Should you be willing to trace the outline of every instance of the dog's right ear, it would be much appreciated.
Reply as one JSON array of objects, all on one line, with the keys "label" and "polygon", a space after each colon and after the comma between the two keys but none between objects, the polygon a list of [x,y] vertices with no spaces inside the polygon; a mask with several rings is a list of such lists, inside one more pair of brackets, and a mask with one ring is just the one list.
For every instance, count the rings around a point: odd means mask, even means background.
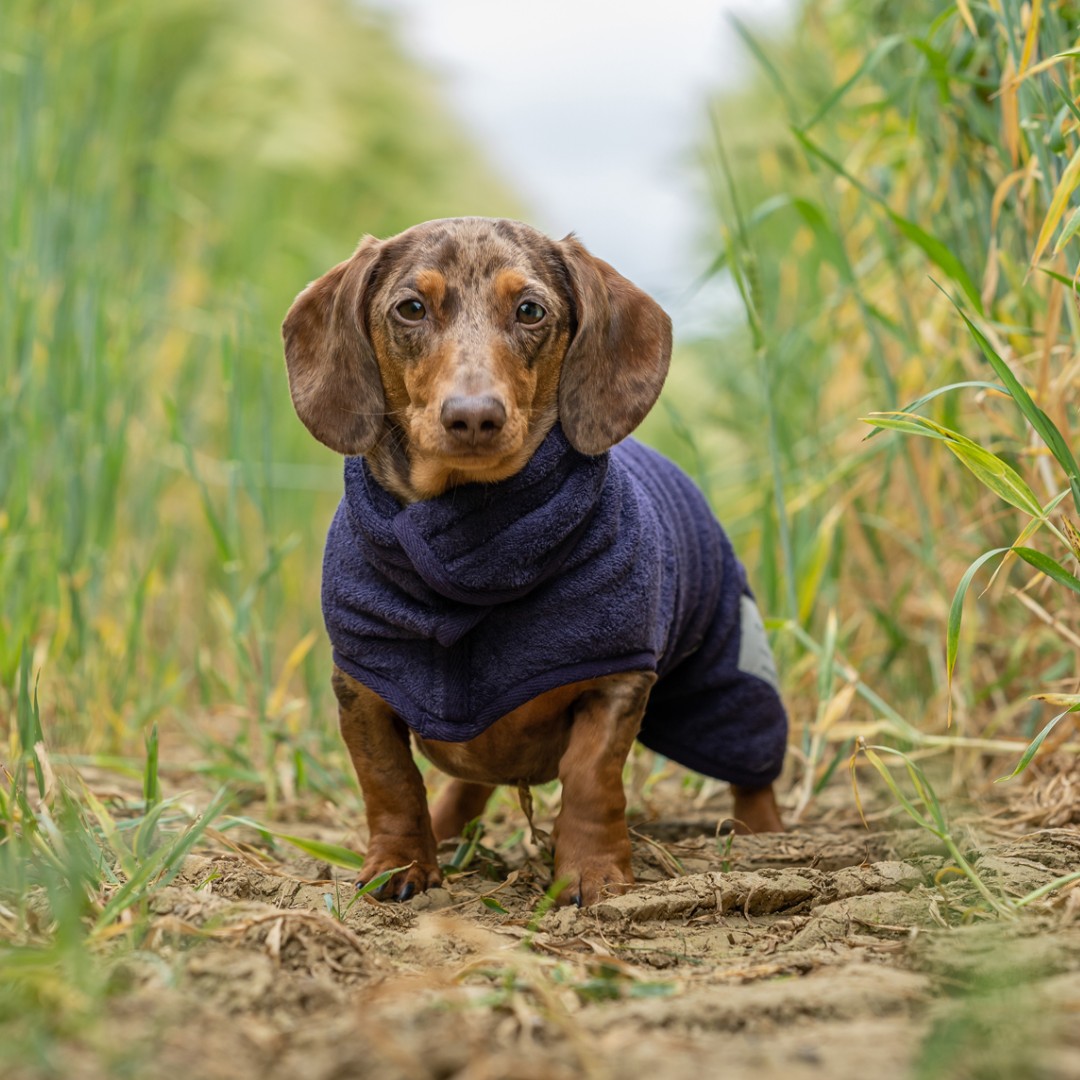
[{"label": "dog's right ear", "polygon": [[290,391],[296,412],[316,439],[343,455],[360,455],[372,449],[382,430],[385,416],[385,399],[377,361],[365,323],[362,305],[383,243],[370,236],[363,239],[352,257],[324,274],[299,294],[286,316],[282,328]]},{"label": "dog's right ear", "polygon": [[559,387],[559,414],[565,436],[574,448],[587,455],[600,454],[630,434],[643,419],[658,398],[667,373],[672,349],[671,321],[660,305],[602,260],[590,254],[571,234],[556,245],[570,277],[578,321],[577,329],[564,358]]}]

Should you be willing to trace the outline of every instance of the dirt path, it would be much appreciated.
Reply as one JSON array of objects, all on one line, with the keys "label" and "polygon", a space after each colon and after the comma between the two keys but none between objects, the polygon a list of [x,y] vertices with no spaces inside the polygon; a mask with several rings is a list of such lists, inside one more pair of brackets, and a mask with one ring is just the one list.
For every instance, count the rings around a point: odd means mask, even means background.
[{"label": "dirt path", "polygon": [[[105,1025],[64,1049],[69,1077],[152,1076],[254,1078],[531,1078],[649,1076],[651,1080],[691,1076],[808,1077],[1080,1077],[1080,888],[1067,889],[1010,924],[973,916],[975,894],[920,833],[820,822],[783,836],[715,838],[715,818],[664,819],[636,829],[635,858],[641,888],[586,910],[558,909],[536,917],[547,874],[535,847],[519,841],[500,854],[494,841],[443,888],[399,906],[360,899],[339,916],[351,896],[349,882],[310,860],[282,864],[251,849],[192,856],[177,881],[153,898],[152,931],[139,952],[114,959],[115,995]],[[1061,828],[980,844],[973,854],[981,873],[1017,896],[1080,866],[1080,830]]]}]

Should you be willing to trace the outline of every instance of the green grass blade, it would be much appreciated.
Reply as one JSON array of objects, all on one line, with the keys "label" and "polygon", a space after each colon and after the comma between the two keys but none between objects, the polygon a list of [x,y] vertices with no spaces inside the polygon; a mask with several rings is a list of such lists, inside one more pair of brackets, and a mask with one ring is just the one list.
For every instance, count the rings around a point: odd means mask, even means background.
[{"label": "green grass blade", "polygon": [[1055,83],[1055,88],[1063,105],[1073,116],[1080,124],[1080,108],[1072,96],[1065,87],[1059,83]]},{"label": "green grass blade", "polygon": [[1080,711],[1080,701],[1070,708],[1058,714],[1049,721],[1029,745],[1012,772],[1008,775],[997,778],[994,783],[1001,783],[1013,779],[1026,769],[1048,736],[1065,716]]},{"label": "green grass blade", "polygon": [[206,521],[216,542],[219,558],[223,564],[230,564],[236,557],[228,534],[215,507],[208,487],[196,462],[194,452],[190,442],[184,435],[179,409],[171,399],[166,397],[162,399],[162,407],[170,423],[173,442],[181,451],[188,475],[196,484]]},{"label": "green grass blade", "polygon": [[1080,229],[1080,207],[1076,207],[1063,227],[1060,235],[1054,247],[1054,255],[1058,254],[1064,248],[1067,243]]},{"label": "green grass blade", "polygon": [[988,450],[961,437],[960,439],[951,439],[946,442],[948,448],[983,484],[1006,502],[1035,518],[1044,518],[1044,511],[1037,497],[1020,475],[1005,462]]},{"label": "green grass blade", "polygon": [[[696,295],[706,282],[717,276],[722,270],[727,269],[732,253],[726,246],[714,257],[706,269],[698,275],[684,293],[682,298],[685,302]],[[793,201],[789,195],[777,195],[758,204],[748,215],[746,224],[748,232],[767,220],[778,211],[792,206]]]},{"label": "green grass blade", "polygon": [[31,651],[25,644],[20,650],[19,661],[16,716],[20,753],[24,762],[29,762],[34,772],[39,794],[45,796],[46,784],[42,765],[35,750],[36,746],[44,741],[40,718],[36,685],[31,695],[32,664]]},{"label": "green grass blade", "polygon": [[943,833],[947,832],[948,826],[944,811],[933,787],[922,769],[916,762],[905,756],[904,759],[907,770],[918,795],[939,830]]},{"label": "green grass blade", "polygon": [[156,723],[151,726],[146,738],[146,761],[143,780],[143,793],[145,802],[148,808],[160,800],[160,787],[158,773],[159,743],[158,727]]},{"label": "green grass blade", "polygon": [[368,882],[356,889],[355,894],[350,904],[360,898],[378,890],[383,886],[395,875],[408,869],[415,864],[411,863],[406,865],[389,869],[378,874]]},{"label": "green grass blade", "polygon": [[484,827],[481,819],[474,819],[465,825],[461,831],[462,839],[455,851],[447,867],[456,871],[463,871],[471,864],[484,832]]},{"label": "green grass blade", "polygon": [[[912,413],[934,399],[955,389],[972,388],[990,390],[1005,394],[1009,393],[1006,389],[998,384],[979,380],[964,380],[939,387],[923,395],[896,411],[896,415],[900,415]],[[864,439],[869,440],[879,434],[882,426],[878,425]],[[866,422],[866,418],[861,418]]]},{"label": "green grass blade", "polygon": [[221,788],[216,793],[196,822],[166,848],[166,857],[162,876],[156,884],[158,888],[169,883],[180,870],[184,859],[199,841],[207,830],[221,815],[232,799],[232,795],[227,788]]},{"label": "green grass blade", "polygon": [[1032,264],[1037,263],[1066,210],[1070,198],[1080,183],[1080,148],[1078,148],[1064,170],[1054,192],[1031,258]]},{"label": "green grass blade", "polygon": [[910,416],[896,412],[883,412],[881,413],[872,413],[867,417],[859,418],[865,423],[872,425],[875,429],[894,430],[902,433],[937,439],[944,442],[948,440],[948,435],[935,428],[931,428],[924,418],[917,416]]},{"label": "green grass blade", "polygon": [[80,777],[82,788],[82,796],[93,815],[97,820],[106,843],[125,874],[129,876],[135,871],[136,865],[112,815]]},{"label": "green grass blade", "polygon": [[1028,563],[1045,574],[1053,580],[1076,593],[1080,593],[1080,581],[1051,557],[1037,550],[1026,547],[1013,547],[1012,550]]},{"label": "green grass blade", "polygon": [[991,558],[1010,550],[1009,548],[995,548],[979,556],[969,567],[963,576],[954,594],[948,615],[947,632],[947,684],[949,692],[948,721],[951,725],[952,699],[951,692],[963,613],[963,603],[972,580],[979,569]]},{"label": "green grass blade", "polygon": [[931,235],[914,222],[903,217],[886,206],[889,217],[902,234],[918,246],[931,261],[942,269],[964,292],[977,310],[983,312],[982,298],[976,285],[961,262],[944,243]]},{"label": "green grass blade", "polygon": [[365,858],[353,851],[340,845],[301,837],[277,830],[250,818],[230,816],[227,822],[247,826],[286,842],[313,857],[348,870],[360,870],[364,866]]},{"label": "green grass blade", "polygon": [[138,866],[136,870],[116,892],[102,910],[93,927],[92,934],[100,931],[109,926],[120,913],[133,904],[137,902],[143,892],[163,870],[169,853],[167,847],[161,847],[147,860]]},{"label": "green grass blade", "polygon": [[812,793],[815,796],[819,795],[827,785],[841,762],[852,753],[853,739],[848,739],[840,744],[829,763],[814,782]]},{"label": "green grass blade", "polygon": [[812,116],[800,128],[805,133],[818,124],[844,97],[852,87],[866,75],[873,71],[877,66],[893,49],[906,40],[903,35],[891,35],[881,40],[870,52],[852,75],[831,93],[822,103]]},{"label": "green grass blade", "polygon": [[1000,357],[986,338],[958,304],[953,300],[954,304],[986,359],[1002,381],[1025,417],[1042,439],[1064,470],[1071,483],[1080,479],[1080,467],[1063,436],[1043,410],[1035,403],[1026,389],[1016,377],[1007,363]]},{"label": "green grass blade", "polygon": [[348,903],[338,917],[342,919],[359,900],[375,892],[381,888],[395,875],[410,868],[415,863],[411,863],[406,865],[389,869],[382,872],[363,885],[357,887]]},{"label": "green grass blade", "polygon": [[[958,867],[975,887],[994,911],[1008,918],[1014,913],[1011,902],[994,895],[980,877],[972,865],[966,860],[949,831],[943,811],[933,790],[919,766],[901,751],[885,746],[868,746],[863,742],[858,748],[875,767],[903,808],[920,826],[943,842]],[[875,751],[900,758],[904,763],[930,813],[931,818],[920,812],[902,792]]]},{"label": "green grass blade", "polygon": [[173,843],[157,849],[114,894],[95,921],[92,933],[97,933],[110,925],[121,912],[139,901],[150,887],[166,884],[178,871],[184,858],[208,827],[220,814],[229,799],[228,793],[222,788],[215,796],[199,819]]},{"label": "green grass blade", "polygon": [[[817,718],[820,723],[827,703],[832,699],[835,676],[835,657],[837,645],[838,621],[835,607],[829,609],[826,619],[825,632],[822,644],[822,654],[819,659],[818,682],[817,690],[818,700]],[[804,750],[808,749],[809,739],[809,729],[807,729]]]},{"label": "green grass blade", "polygon": [[1074,277],[1065,275],[1048,267],[1042,266],[1037,268],[1044,274],[1064,285],[1068,287],[1074,292],[1080,292],[1080,282]]},{"label": "green grass blade", "polygon": [[770,59],[754,36],[743,22],[734,16],[729,16],[730,22],[737,34],[757,61],[763,71],[773,84],[784,102],[789,116],[793,119],[797,116],[797,104],[775,64]]},{"label": "green grass blade", "polygon": [[137,823],[131,845],[137,864],[150,856],[157,846],[157,831],[159,822],[175,800],[159,801],[159,802],[149,807],[147,812]]},{"label": "green grass blade", "polygon": [[817,249],[826,260],[835,267],[842,280],[849,284],[853,283],[854,277],[842,238],[829,224],[824,214],[818,205],[804,198],[791,199],[791,205],[814,234]]},{"label": "green grass blade", "polygon": [[944,441],[951,452],[988,488],[1005,501],[1035,518],[1045,518],[1045,512],[1037,497],[1020,475],[1009,465],[991,452],[959,433],[918,415],[893,413],[872,414],[865,422],[911,434],[919,435]]},{"label": "green grass blade", "polygon": [[910,800],[895,781],[888,767],[875,751],[894,755],[903,758],[903,754],[888,747],[862,745],[861,751],[883,780],[891,793],[907,814],[922,828],[939,836],[939,830]]},{"label": "green grass blade", "polygon": [[1014,901],[1014,906],[1018,908],[1025,906],[1068,884],[1080,880],[1080,870],[1057,878],[1026,895]]}]

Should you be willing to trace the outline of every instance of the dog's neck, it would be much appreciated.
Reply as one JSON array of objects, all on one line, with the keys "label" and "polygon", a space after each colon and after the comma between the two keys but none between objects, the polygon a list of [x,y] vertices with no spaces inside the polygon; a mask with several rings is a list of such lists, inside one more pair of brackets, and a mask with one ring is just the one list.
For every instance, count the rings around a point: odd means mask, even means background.
[{"label": "dog's neck", "polygon": [[387,423],[382,434],[371,451],[364,455],[376,481],[404,506],[421,500],[423,496],[417,492],[411,481],[411,466],[407,452],[407,437],[404,431],[396,425]]}]

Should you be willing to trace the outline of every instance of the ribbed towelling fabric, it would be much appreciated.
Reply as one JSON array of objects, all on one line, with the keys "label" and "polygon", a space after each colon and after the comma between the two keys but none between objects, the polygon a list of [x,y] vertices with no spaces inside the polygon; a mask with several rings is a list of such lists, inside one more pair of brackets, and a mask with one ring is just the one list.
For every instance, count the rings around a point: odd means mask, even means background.
[{"label": "ribbed towelling fabric", "polygon": [[427,739],[470,740],[513,709],[556,686],[619,672],[650,669],[658,673],[639,738],[645,745],[701,773],[750,787],[774,780],[783,762],[787,725],[765,632],[731,545],[698,489],[677,467],[631,438],[595,458],[576,452],[557,425],[522,471],[501,483],[457,486],[439,497],[403,507],[375,481],[363,458],[345,459],[345,493],[328,533],[323,576],[323,610],[337,665],[386,700],[411,729]]}]

